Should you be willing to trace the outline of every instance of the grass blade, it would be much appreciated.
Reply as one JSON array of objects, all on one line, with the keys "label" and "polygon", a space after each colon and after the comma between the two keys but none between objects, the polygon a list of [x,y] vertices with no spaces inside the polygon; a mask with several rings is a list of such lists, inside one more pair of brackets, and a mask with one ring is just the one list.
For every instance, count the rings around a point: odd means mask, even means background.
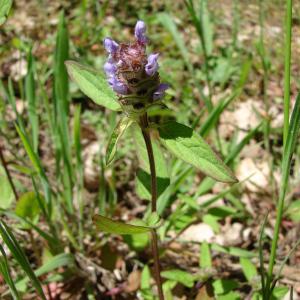
[{"label": "grass blade", "polygon": [[271,253],[270,256],[268,274],[268,280],[266,286],[268,290],[268,296],[270,292],[270,288],[276,256],[277,245],[279,236],[280,226],[282,218],[284,205],[285,196],[287,190],[292,158],[295,148],[298,136],[300,127],[300,93],[299,93],[296,100],[293,110],[288,130],[288,133],[284,147],[281,169],[282,171],[281,185],[280,189],[279,198],[277,206],[277,213],[275,226],[274,231],[274,237],[272,241]]},{"label": "grass blade", "polygon": [[288,137],[289,125],[289,117],[290,95],[290,89],[291,67],[291,47],[292,25],[292,0],[287,0],[286,3],[286,8],[285,39],[284,47],[285,51],[285,61],[284,84],[284,127],[283,134],[284,146],[286,142]]},{"label": "grass blade", "polygon": [[32,55],[32,50],[30,49],[28,56],[27,62],[28,64],[28,69],[27,74],[25,80],[25,91],[26,99],[28,103],[28,111],[29,121],[31,125],[32,133],[32,142],[34,151],[37,152],[38,146],[39,121],[37,111],[36,100],[35,89],[36,89],[34,77],[34,71],[35,73],[34,64],[34,59]]},{"label": "grass blade", "polygon": [[30,279],[37,292],[43,300],[47,300],[44,294],[42,289],[41,284],[36,276],[33,271],[22,249],[9,228],[4,222],[5,221],[0,221],[0,233],[4,242],[7,246],[18,263]]},{"label": "grass blade", "polygon": [[7,257],[5,252],[2,246],[0,244],[0,251],[2,255],[2,257],[0,257],[0,272],[2,275],[6,283],[9,287],[11,294],[14,300],[18,300],[21,299],[17,291],[17,289],[11,276],[8,263]]}]

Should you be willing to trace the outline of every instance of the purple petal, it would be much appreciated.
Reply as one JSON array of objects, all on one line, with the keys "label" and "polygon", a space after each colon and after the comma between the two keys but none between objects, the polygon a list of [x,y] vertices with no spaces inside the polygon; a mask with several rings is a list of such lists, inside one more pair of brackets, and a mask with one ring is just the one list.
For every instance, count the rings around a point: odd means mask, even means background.
[{"label": "purple petal", "polygon": [[147,75],[152,76],[157,72],[159,65],[158,67],[158,62],[157,62],[159,54],[158,53],[156,54],[151,54],[149,55],[147,63],[145,67],[145,72],[146,70]]},{"label": "purple petal", "polygon": [[104,41],[104,46],[107,52],[111,54],[115,53],[117,50],[119,46],[115,41],[110,38],[105,38]]},{"label": "purple petal", "polygon": [[117,67],[112,62],[108,61],[104,64],[104,70],[106,74],[108,77],[113,76],[114,76],[115,72],[116,74]]},{"label": "purple petal", "polygon": [[169,85],[164,83],[161,83],[158,87],[156,91],[153,94],[153,100],[157,100],[161,99],[165,95],[165,91],[169,88]]},{"label": "purple petal", "polygon": [[139,21],[136,23],[135,30],[135,36],[138,41],[144,44],[146,44],[148,40],[145,33],[146,33],[146,25],[143,21]]},{"label": "purple petal", "polygon": [[126,95],[128,91],[127,86],[116,78],[117,77],[111,77],[108,81],[109,83],[112,87],[115,92],[119,94]]}]

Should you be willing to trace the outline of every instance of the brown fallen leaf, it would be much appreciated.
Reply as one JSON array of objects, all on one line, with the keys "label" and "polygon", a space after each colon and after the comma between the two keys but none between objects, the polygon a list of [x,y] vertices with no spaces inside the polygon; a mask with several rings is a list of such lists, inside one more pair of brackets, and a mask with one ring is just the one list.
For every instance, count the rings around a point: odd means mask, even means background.
[{"label": "brown fallen leaf", "polygon": [[200,288],[196,297],[195,300],[210,300],[215,299],[213,292],[213,289],[210,283],[206,283]]},{"label": "brown fallen leaf", "polygon": [[136,270],[132,272],[131,272],[128,277],[127,284],[123,290],[129,293],[136,291],[140,287],[141,275],[140,271]]}]

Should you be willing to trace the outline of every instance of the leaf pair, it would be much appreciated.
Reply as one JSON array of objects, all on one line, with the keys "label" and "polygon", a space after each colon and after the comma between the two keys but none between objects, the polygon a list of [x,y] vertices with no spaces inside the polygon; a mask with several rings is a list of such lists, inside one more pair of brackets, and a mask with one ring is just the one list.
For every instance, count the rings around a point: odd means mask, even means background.
[{"label": "leaf pair", "polygon": [[[161,139],[166,148],[179,158],[201,170],[202,172],[218,181],[232,183],[238,182],[230,170],[217,156],[206,142],[196,133],[190,128],[176,122],[169,122],[158,127]],[[119,110],[120,106],[117,101],[116,95],[108,85],[102,73],[95,71],[90,68],[81,65],[75,62],[69,61],[66,64],[70,77],[77,83],[82,92],[92,99],[96,103],[112,110]],[[106,159],[108,165],[111,162],[116,152],[117,143],[119,139],[132,122],[127,118],[120,121],[113,132],[108,145]]]}]

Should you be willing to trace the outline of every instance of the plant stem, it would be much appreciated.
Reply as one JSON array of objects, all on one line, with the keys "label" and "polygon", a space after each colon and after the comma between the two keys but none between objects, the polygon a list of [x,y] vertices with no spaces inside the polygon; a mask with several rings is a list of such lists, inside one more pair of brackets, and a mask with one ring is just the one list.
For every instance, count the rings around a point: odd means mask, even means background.
[{"label": "plant stem", "polygon": [[18,200],[18,194],[17,192],[11,176],[9,169],[7,168],[7,164],[3,154],[3,151],[1,145],[0,146],[0,159],[3,166],[9,182],[15,197],[16,201]]},{"label": "plant stem", "polygon": [[[149,162],[151,179],[151,211],[156,213],[157,207],[157,189],[156,174],[155,163],[152,145],[151,139],[150,135],[148,131],[148,117],[146,113],[140,117],[140,124],[142,132],[146,146]],[[162,281],[160,273],[161,271],[159,258],[158,241],[156,230],[152,228],[151,233],[152,237],[151,246],[154,263],[155,278],[158,290],[159,299],[164,300],[162,285]]]},{"label": "plant stem", "polygon": [[[283,138],[284,142],[283,145],[283,149],[285,149],[288,134],[289,126],[289,115],[290,93],[290,71],[291,49],[291,31],[292,9],[292,0],[286,0],[286,22],[285,49],[285,62],[284,85],[284,125]],[[270,299],[272,292],[271,284],[273,279],[273,270],[275,263],[276,257],[276,253],[278,242],[284,206],[284,203],[286,191],[286,185],[287,179],[283,178],[282,179],[279,198],[277,206],[277,213],[275,226],[274,231],[274,236],[272,242],[269,264],[267,280],[266,285],[266,299]],[[282,168],[283,175],[285,170]],[[285,155],[284,150],[283,151],[283,155]],[[282,159],[284,160],[284,156]]]},{"label": "plant stem", "polygon": [[292,0],[287,0],[286,3],[287,6],[286,9],[285,40],[285,63],[284,84],[284,133],[283,131],[284,144],[284,146],[287,138],[289,123],[289,115],[290,93],[290,77],[291,73],[290,69],[291,69],[290,65],[291,55],[291,46],[292,24]]}]

